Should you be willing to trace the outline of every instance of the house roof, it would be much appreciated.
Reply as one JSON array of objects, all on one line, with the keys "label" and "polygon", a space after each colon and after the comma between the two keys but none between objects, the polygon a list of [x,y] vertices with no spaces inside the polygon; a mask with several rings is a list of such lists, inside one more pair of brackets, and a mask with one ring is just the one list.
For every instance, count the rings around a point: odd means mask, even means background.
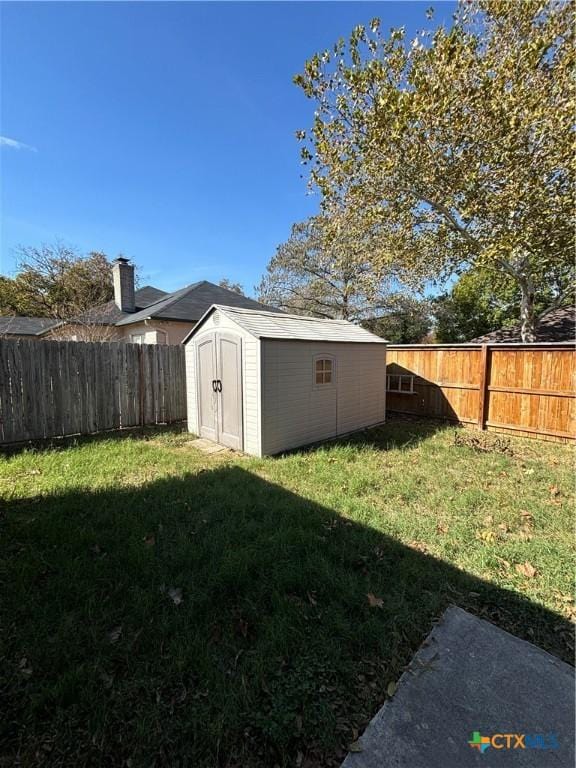
[{"label": "house roof", "polygon": [[[113,299],[104,304],[92,308],[82,313],[78,318],[80,322],[111,325],[116,324],[124,318],[128,318],[133,317],[135,313],[127,313],[120,310]],[[137,312],[144,309],[154,303],[169,295],[165,292],[157,288],[147,285],[135,291],[135,303]]]},{"label": "house roof", "polygon": [[[576,339],[576,307],[567,307],[552,310],[544,315],[540,320],[536,334],[536,342],[553,342],[572,341]],[[498,330],[473,339],[470,343],[512,343],[521,342],[520,324],[511,328]]]},{"label": "house roof", "polygon": [[315,318],[270,311],[253,310],[240,307],[214,305],[205,314],[201,320],[186,338],[184,342],[188,341],[195,333],[212,312],[218,310],[231,319],[250,334],[257,338],[335,342],[362,343],[372,343],[387,344],[386,340],[374,334],[359,326],[345,320],[339,320]]},{"label": "house roof", "polygon": [[26,317],[11,316],[9,317],[0,317],[0,336],[5,335],[32,336],[40,336],[52,329],[57,327],[63,323],[60,320],[48,318]]},{"label": "house roof", "polygon": [[236,292],[206,281],[200,281],[170,294],[166,294],[158,300],[140,311],[130,314],[125,313],[115,324],[119,326],[132,324],[151,318],[196,322],[200,319],[213,304],[223,304],[234,307],[241,307],[262,310],[271,310],[271,308]]}]

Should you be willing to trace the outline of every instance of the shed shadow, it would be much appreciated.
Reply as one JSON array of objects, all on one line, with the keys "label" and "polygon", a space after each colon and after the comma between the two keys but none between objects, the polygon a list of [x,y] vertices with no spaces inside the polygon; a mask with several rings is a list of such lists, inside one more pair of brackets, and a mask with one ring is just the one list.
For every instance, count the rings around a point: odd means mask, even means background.
[{"label": "shed shadow", "polygon": [[[387,411],[410,416],[435,420],[439,422],[450,422],[454,424],[462,423],[458,414],[452,406],[439,385],[425,378],[411,370],[396,363],[388,363],[386,369],[388,386],[387,391]],[[391,391],[390,386],[393,390],[397,389],[400,391]]]},{"label": "shed shadow", "polygon": [[299,752],[310,765],[337,765],[357,730],[361,731],[382,704],[388,683],[397,678],[435,621],[451,602],[570,661],[572,628],[567,620],[509,590],[501,589],[366,526],[351,522],[331,509],[294,494],[238,466],[222,466],[210,471],[153,481],[143,486],[72,492],[6,503],[0,525],[3,545],[3,664],[9,672],[0,689],[0,703],[5,714],[0,729],[4,758],[36,766],[36,754],[48,755],[42,764],[125,766],[130,759],[134,765],[175,766],[246,766],[295,765]]}]

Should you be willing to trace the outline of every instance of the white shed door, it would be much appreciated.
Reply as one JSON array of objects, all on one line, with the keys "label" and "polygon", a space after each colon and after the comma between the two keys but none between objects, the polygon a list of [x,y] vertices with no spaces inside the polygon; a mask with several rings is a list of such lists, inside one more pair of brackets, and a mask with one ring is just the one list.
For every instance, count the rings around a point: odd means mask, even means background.
[{"label": "white shed door", "polygon": [[218,332],[202,338],[198,345],[199,430],[201,436],[238,450],[242,450],[242,379],[241,356],[241,339],[233,334]]},{"label": "white shed door", "polygon": [[216,343],[214,334],[199,340],[197,348],[198,376],[198,419],[200,436],[217,442],[217,400]]}]

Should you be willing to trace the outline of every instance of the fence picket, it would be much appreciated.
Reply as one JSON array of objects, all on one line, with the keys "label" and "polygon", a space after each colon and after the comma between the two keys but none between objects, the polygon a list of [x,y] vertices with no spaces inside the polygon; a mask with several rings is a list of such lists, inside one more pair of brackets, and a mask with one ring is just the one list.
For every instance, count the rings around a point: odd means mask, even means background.
[{"label": "fence picket", "polygon": [[0,339],[0,445],[65,435],[86,434],[131,426],[178,422],[186,419],[185,381],[177,380],[184,375],[184,347],[175,347],[113,343],[93,343],[34,340]]}]

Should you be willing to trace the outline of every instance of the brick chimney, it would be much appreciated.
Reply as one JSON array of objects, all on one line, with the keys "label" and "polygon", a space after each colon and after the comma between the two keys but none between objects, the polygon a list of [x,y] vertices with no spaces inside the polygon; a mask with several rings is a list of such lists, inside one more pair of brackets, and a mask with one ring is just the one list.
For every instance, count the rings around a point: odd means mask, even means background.
[{"label": "brick chimney", "polygon": [[114,299],[117,306],[121,311],[129,313],[135,312],[134,270],[134,266],[125,257],[118,257],[113,263],[112,269],[114,289]]}]

